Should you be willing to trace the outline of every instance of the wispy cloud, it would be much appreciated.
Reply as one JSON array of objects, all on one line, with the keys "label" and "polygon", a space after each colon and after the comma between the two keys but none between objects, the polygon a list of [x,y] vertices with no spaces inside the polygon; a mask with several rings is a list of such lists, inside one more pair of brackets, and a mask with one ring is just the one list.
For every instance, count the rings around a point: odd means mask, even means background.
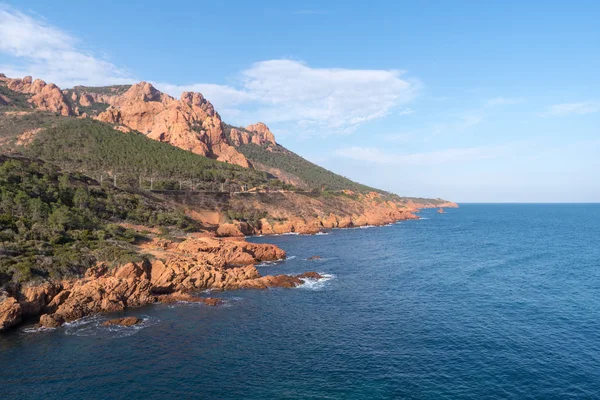
[{"label": "wispy cloud", "polygon": [[543,115],[550,116],[582,115],[587,114],[600,112],[600,101],[585,101],[583,102],[565,103],[552,105]]},{"label": "wispy cloud", "polygon": [[21,76],[30,75],[40,77],[64,87],[68,87],[76,84],[93,85],[128,83],[133,81],[131,74],[126,70],[118,67],[112,63],[96,56],[89,51],[83,49],[76,38],[38,18],[32,17],[0,3],[0,53],[5,56],[0,64],[0,71],[9,76]]},{"label": "wispy cloud", "polygon": [[200,90],[213,102],[218,109],[229,109],[245,106],[249,107],[239,112],[252,114],[253,119],[265,120],[275,123],[290,123],[305,129],[318,128],[339,132],[351,130],[366,122],[381,118],[393,112],[408,114],[413,110],[402,107],[410,102],[416,95],[420,86],[418,81],[403,78],[403,70],[366,70],[335,68],[314,68],[300,61],[288,59],[278,59],[258,62],[240,72],[237,86],[197,84],[179,86],[160,83],[155,84],[160,88],[175,95],[179,94],[182,90]]},{"label": "wispy cloud", "polygon": [[341,157],[378,164],[387,165],[414,165],[425,166],[455,163],[462,163],[485,159],[495,158],[507,153],[509,146],[493,146],[462,148],[453,148],[435,151],[409,154],[388,152],[379,148],[371,147],[346,147],[336,150],[335,154]]}]

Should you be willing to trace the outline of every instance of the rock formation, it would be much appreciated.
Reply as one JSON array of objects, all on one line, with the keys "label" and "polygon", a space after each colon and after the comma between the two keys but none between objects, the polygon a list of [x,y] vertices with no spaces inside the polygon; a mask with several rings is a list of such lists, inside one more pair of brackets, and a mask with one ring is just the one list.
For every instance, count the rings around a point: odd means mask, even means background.
[{"label": "rock formation", "polygon": [[274,135],[264,123],[258,121],[258,123],[247,126],[246,129],[247,130],[254,133],[252,136],[252,142],[259,145],[268,144],[266,143],[276,144]]},{"label": "rock formation", "polygon": [[[34,80],[29,76],[22,79],[13,79],[0,75],[0,82],[15,92],[31,95],[28,101],[36,108],[69,116],[83,115],[75,105],[87,107],[97,103],[109,104],[108,109],[97,116],[99,120],[116,125],[122,130],[129,129],[137,130],[155,140],[162,141],[195,153],[247,168],[251,166],[247,159],[232,146],[224,133],[222,120],[212,105],[202,94],[193,92],[184,92],[178,100],[158,90],[148,82],[141,82],[133,85],[123,93],[116,92],[102,93],[61,91],[55,84],[47,84],[39,79]],[[255,140],[262,141],[262,137],[273,137],[266,127],[260,128]],[[1,97],[0,102],[7,103],[11,100]]]},{"label": "rock formation", "polygon": [[48,84],[40,79],[33,80],[30,75],[22,79],[14,79],[8,78],[3,75],[0,78],[0,82],[3,82],[9,89],[19,93],[30,94],[31,96],[28,100],[32,105],[41,110],[54,112],[66,116],[71,116],[75,114],[68,100],[58,87],[52,83]]},{"label": "rock formation", "polygon": [[[243,155],[230,145],[223,131],[221,118],[214,108],[212,104],[199,93],[189,92],[184,92],[178,100],[159,91],[146,81],[134,85],[122,95],[109,96],[105,94],[99,98],[111,106],[96,118],[102,121],[136,130],[155,140],[166,142],[178,147],[225,162],[239,165],[248,168],[250,164]],[[95,100],[93,96],[83,93],[80,97],[80,104],[84,98],[84,104]]]},{"label": "rock formation", "polygon": [[40,325],[47,327],[54,327],[95,313],[121,311],[128,308],[159,302],[193,301],[213,305],[218,305],[221,300],[191,296],[189,292],[210,289],[227,290],[244,288],[263,289],[271,287],[294,287],[303,283],[302,279],[319,277],[317,273],[295,276],[284,275],[270,276],[261,276],[253,263],[285,258],[285,252],[273,245],[249,243],[243,240],[219,239],[204,237],[187,239],[180,243],[167,242],[163,245],[162,259],[127,264],[114,268],[101,262],[88,270],[83,278],[58,282],[49,282],[21,287],[12,294],[4,293],[0,296],[0,332],[20,324],[23,319],[40,315]]}]

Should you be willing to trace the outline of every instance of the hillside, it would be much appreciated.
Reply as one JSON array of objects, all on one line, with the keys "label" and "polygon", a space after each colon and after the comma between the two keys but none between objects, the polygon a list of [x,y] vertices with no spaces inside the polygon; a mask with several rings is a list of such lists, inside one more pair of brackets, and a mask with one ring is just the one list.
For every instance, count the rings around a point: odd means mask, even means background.
[{"label": "hillside", "polygon": [[131,245],[136,236],[135,232],[124,228],[118,223],[127,222],[146,225],[150,227],[161,226],[179,229],[198,229],[198,224],[173,208],[150,197],[104,186],[83,175],[65,173],[44,162],[18,157],[0,156],[0,287],[9,281],[24,282],[37,278],[58,278],[79,275],[97,261],[124,263],[141,257]]},{"label": "hillside", "polygon": [[14,98],[14,103],[22,106],[28,103],[38,108],[58,112],[67,116],[87,116],[107,123],[123,131],[137,131],[152,139],[170,144],[206,157],[252,169],[262,170],[286,183],[303,190],[351,190],[365,193],[376,189],[360,184],[313,164],[276,143],[274,135],[265,124],[259,123],[243,128],[233,127],[223,122],[211,103],[198,93],[183,92],[180,101],[161,92],[148,83],[142,82],[135,85],[120,85],[101,87],[78,86],[60,92],[54,85],[27,77],[23,79],[9,79],[0,74],[0,86],[8,98]]},{"label": "hillside", "polygon": [[270,184],[266,173],[216,161],[163,143],[151,140],[137,132],[125,132],[116,131],[108,124],[88,119],[74,119],[59,122],[37,133],[29,145],[21,150],[25,155],[49,161],[66,170],[83,172],[100,179],[116,180],[119,186],[135,187],[148,189],[197,190],[219,191],[240,190],[243,184],[251,187]]},{"label": "hillside", "polygon": [[154,196],[190,215],[221,236],[293,232],[314,233],[327,228],[383,224],[414,217],[411,213],[423,207],[449,207],[456,206],[441,199],[421,199],[405,198],[360,184],[311,163],[277,143],[274,135],[263,122],[243,127],[234,127],[223,122],[211,103],[198,93],[183,93],[179,100],[160,92],[148,83],[94,88],[80,86],[62,91],[54,85],[30,78],[10,79],[0,74],[0,85],[5,101],[0,107],[0,145],[4,153],[19,154],[49,162],[67,172],[85,174],[104,184],[131,191],[152,192]]}]

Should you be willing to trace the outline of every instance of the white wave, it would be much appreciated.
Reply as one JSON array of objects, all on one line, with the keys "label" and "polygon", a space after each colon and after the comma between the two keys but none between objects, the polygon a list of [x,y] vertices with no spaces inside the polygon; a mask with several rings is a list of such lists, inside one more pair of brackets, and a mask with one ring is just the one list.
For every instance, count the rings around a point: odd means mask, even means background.
[{"label": "white wave", "polygon": [[431,218],[423,217],[419,217],[418,220],[428,220]]},{"label": "white wave", "polygon": [[304,282],[296,288],[307,290],[311,290],[316,291],[321,290],[328,285],[329,281],[335,278],[335,275],[331,274],[319,273],[323,277],[319,279],[305,278],[300,279]]},{"label": "white wave", "polygon": [[328,232],[318,232],[314,235],[327,235],[330,233]]},{"label": "white wave", "polygon": [[285,259],[282,260],[266,261],[260,263],[255,266],[257,267],[264,267],[273,266],[281,263],[285,261]]},{"label": "white wave", "polygon": [[36,326],[32,327],[24,328],[20,331],[24,333],[31,334],[45,332],[53,331],[57,328],[52,328],[39,326]]},{"label": "white wave", "polygon": [[102,323],[108,319],[99,315],[89,317],[85,317],[79,320],[64,324],[65,334],[73,336],[88,337],[92,337],[97,336],[107,338],[118,338],[127,337],[135,334],[145,328],[155,325],[161,321],[158,318],[146,316],[147,315],[141,316],[142,322],[139,323],[130,327],[125,327],[116,325],[108,326],[103,326]]}]

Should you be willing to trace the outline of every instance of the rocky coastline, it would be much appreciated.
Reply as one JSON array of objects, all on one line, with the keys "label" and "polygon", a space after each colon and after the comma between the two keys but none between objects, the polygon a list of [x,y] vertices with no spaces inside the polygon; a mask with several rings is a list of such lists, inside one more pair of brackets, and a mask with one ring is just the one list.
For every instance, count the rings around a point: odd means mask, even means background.
[{"label": "rocky coastline", "polygon": [[116,267],[103,263],[99,263],[86,271],[84,277],[54,281],[48,281],[35,284],[12,285],[0,292],[0,332],[7,331],[24,323],[39,320],[39,325],[50,329],[93,314],[117,312],[130,308],[157,303],[200,302],[213,307],[221,303],[219,299],[199,296],[192,294],[208,290],[262,289],[278,287],[291,288],[304,284],[304,279],[320,279],[320,275],[315,272],[308,272],[298,275],[261,276],[255,265],[261,262],[282,260],[286,258],[285,251],[272,244],[254,244],[246,241],[239,236],[279,234],[315,234],[327,229],[367,226],[381,226],[400,221],[418,219],[417,212],[422,208],[452,208],[459,207],[454,203],[431,205],[414,203],[401,207],[392,202],[375,206],[362,215],[317,217],[312,218],[292,217],[282,223],[270,224],[266,221],[253,225],[242,222],[220,224],[213,235],[206,232],[194,234],[180,241],[154,238],[148,243],[141,244],[139,250],[150,257],[143,261],[127,263]]},{"label": "rocky coastline", "polygon": [[12,285],[0,294],[0,331],[8,330],[28,321],[35,321],[38,317],[40,326],[52,328],[93,314],[116,312],[153,303],[200,302],[210,305],[218,305],[220,300],[195,296],[190,293],[207,290],[262,289],[273,287],[291,288],[301,285],[304,279],[320,277],[315,272],[296,276],[289,275],[261,276],[254,264],[261,262],[285,259],[286,253],[275,245],[250,243],[239,239],[220,239],[208,237],[192,237],[179,242],[157,241],[145,247],[152,259],[140,262],[132,262],[115,267],[100,263],[87,270],[83,278],[24,285]]}]

